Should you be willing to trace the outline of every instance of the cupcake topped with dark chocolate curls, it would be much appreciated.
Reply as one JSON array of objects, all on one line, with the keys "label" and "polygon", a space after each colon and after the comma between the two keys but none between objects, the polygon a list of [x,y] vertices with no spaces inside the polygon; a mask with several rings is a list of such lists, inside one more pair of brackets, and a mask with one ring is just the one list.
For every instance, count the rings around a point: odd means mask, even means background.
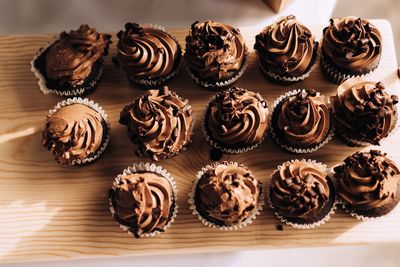
[{"label": "cupcake topped with dark chocolate curls", "polygon": [[398,203],[400,199],[400,172],[398,168],[392,160],[388,158],[386,154],[378,150],[372,150],[364,152],[358,152],[346,158],[343,164],[334,168],[335,173],[335,177],[337,181],[337,192],[340,199],[343,203],[346,210],[361,219],[375,217],[379,217],[388,214]]},{"label": "cupcake topped with dark chocolate curls", "polygon": [[338,87],[336,95],[329,98],[332,105],[332,115],[336,124],[337,129],[343,138],[351,145],[379,144],[379,141],[388,136],[390,132],[394,130],[398,117],[396,104],[398,103],[398,97],[395,95],[390,95],[386,92],[384,84],[380,82],[372,82],[359,78],[354,78],[345,82]]},{"label": "cupcake topped with dark chocolate curls", "polygon": [[308,77],[316,60],[318,48],[318,42],[315,41],[313,35],[309,29],[297,20],[295,16],[291,15],[286,17],[281,18],[273,24],[266,27],[261,33],[256,36],[256,41],[254,47],[258,54],[260,60],[259,64],[262,71],[265,76],[273,81],[283,83],[294,82],[302,80]]},{"label": "cupcake topped with dark chocolate curls", "polygon": [[149,90],[131,104],[127,105],[121,112],[120,123],[126,125],[128,129],[128,134],[131,141],[138,145],[137,153],[140,155],[146,155],[150,157],[154,160],[161,158],[168,158],[177,154],[190,143],[193,130],[193,112],[187,100],[180,97],[174,92],[170,90],[165,86],[158,90]]},{"label": "cupcake topped with dark chocolate curls", "polygon": [[225,227],[236,226],[244,223],[250,219],[254,218],[259,206],[262,188],[261,183],[257,181],[253,174],[247,167],[234,163],[222,162],[209,165],[204,168],[194,189],[194,200],[196,211],[201,217],[203,223],[208,222],[219,227]]},{"label": "cupcake topped with dark chocolate curls", "polygon": [[349,78],[366,74],[377,68],[379,63],[382,51],[382,37],[380,32],[376,27],[366,20],[355,17],[345,17],[330,20],[330,25],[323,30],[322,48],[321,46],[323,58],[321,64],[323,72],[333,81],[339,84]]},{"label": "cupcake topped with dark chocolate curls", "polygon": [[278,170],[273,173],[269,193],[270,203],[276,215],[284,222],[298,228],[309,228],[317,226],[329,219],[329,214],[332,212],[335,200],[335,192],[333,184],[326,172],[324,165],[309,161],[296,161],[287,162],[278,167]]},{"label": "cupcake topped with dark chocolate curls", "polygon": [[124,30],[120,31],[117,35],[119,39],[117,46],[117,55],[114,62],[121,65],[125,71],[129,79],[133,82],[145,87],[151,86],[155,87],[165,83],[177,73],[182,56],[181,48],[175,39],[168,33],[162,29],[154,26],[146,25],[141,25],[134,23],[127,23]]},{"label": "cupcake topped with dark chocolate curls", "polygon": [[272,114],[271,123],[271,134],[274,140],[283,148],[294,153],[309,153],[317,150],[327,143],[331,138],[332,133],[331,128],[330,111],[322,96],[314,90],[303,90],[292,91],[281,97],[277,100]]},{"label": "cupcake topped with dark chocolate curls", "polygon": [[269,123],[268,112],[268,104],[260,94],[237,87],[234,87],[217,94],[209,104],[205,115],[204,128],[208,139],[213,146],[220,149],[225,152],[232,153],[240,153],[256,147],[263,140],[268,128]]},{"label": "cupcake topped with dark chocolate curls", "polygon": [[238,29],[228,25],[208,20],[202,23],[198,22],[193,23],[186,39],[186,57],[188,70],[195,81],[205,87],[222,87],[227,86],[235,81],[241,76],[245,69],[246,57],[247,52],[244,40]]}]

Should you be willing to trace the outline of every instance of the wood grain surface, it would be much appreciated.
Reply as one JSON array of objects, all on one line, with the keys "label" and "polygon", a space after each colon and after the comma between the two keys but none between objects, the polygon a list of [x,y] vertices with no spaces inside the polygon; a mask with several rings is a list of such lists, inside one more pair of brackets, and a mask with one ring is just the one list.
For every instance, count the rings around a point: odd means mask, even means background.
[{"label": "wood grain surface", "polygon": [[[135,156],[134,147],[127,137],[126,128],[118,123],[119,113],[124,106],[145,91],[129,84],[124,74],[113,66],[110,55],[106,59],[103,77],[98,89],[88,97],[101,105],[109,113],[112,130],[111,143],[102,158],[94,164],[83,167],[64,167],[57,164],[48,151],[41,147],[41,130],[48,110],[63,99],[59,96],[42,94],[38,88],[37,81],[30,69],[30,61],[37,50],[51,40],[52,35],[34,36],[0,36],[0,262],[31,261],[129,255],[188,253],[240,250],[249,249],[400,242],[400,210],[396,209],[391,215],[381,220],[361,222],[339,210],[327,224],[313,230],[298,230],[284,225],[283,230],[277,230],[278,221],[267,206],[253,224],[242,230],[226,232],[205,227],[188,209],[187,194],[196,173],[201,167],[211,162],[209,155],[210,148],[200,130],[204,107],[215,93],[198,87],[182,69],[178,75],[168,86],[190,101],[197,117],[193,144],[180,155],[157,163],[171,172],[177,182],[179,211],[176,221],[168,231],[154,238],[134,239],[116,225],[110,215],[107,199],[107,192],[117,174],[130,164],[149,160]],[[268,185],[271,173],[277,165],[292,158],[309,158],[324,162],[332,167],[357,150],[336,139],[315,153],[308,155],[294,155],[284,152],[268,137],[257,149],[241,155],[224,155],[222,160],[232,160],[249,166],[264,185]],[[300,88],[313,88],[328,96],[335,93],[336,85],[325,80],[318,67],[305,81],[289,86],[274,85],[264,80],[257,67],[256,55],[251,51],[249,67],[237,85],[260,92],[271,105],[278,96],[289,90]],[[387,21],[375,20],[374,24],[381,30],[383,37],[383,54],[379,67],[371,76],[371,80],[382,81],[395,93],[399,94],[396,56],[391,27]],[[384,141],[382,146],[394,159],[400,160],[400,151],[398,134]],[[254,42],[254,35],[262,28],[247,28],[242,31],[251,49]],[[171,31],[183,45],[187,29]],[[319,39],[323,26],[310,27]],[[111,47],[111,55],[115,54],[116,37]]]}]

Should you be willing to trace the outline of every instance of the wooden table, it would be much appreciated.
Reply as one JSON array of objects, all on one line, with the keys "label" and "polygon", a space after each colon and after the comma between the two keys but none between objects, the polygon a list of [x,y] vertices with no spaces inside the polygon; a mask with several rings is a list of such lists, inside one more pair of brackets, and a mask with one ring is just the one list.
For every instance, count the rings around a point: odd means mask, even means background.
[{"label": "wooden table", "polygon": [[[127,137],[126,128],[118,123],[119,113],[125,104],[142,94],[143,90],[131,86],[122,72],[114,68],[109,56],[106,61],[103,78],[97,91],[87,97],[99,103],[109,113],[112,130],[112,140],[103,157],[93,165],[82,167],[64,167],[57,164],[50,153],[41,147],[41,131],[47,111],[63,98],[52,95],[43,95],[39,90],[36,79],[30,69],[29,62],[38,49],[51,40],[51,35],[34,36],[0,36],[0,220],[0,262],[30,261],[132,255],[186,253],[241,250],[246,249],[360,244],[400,242],[400,210],[396,209],[388,218],[369,222],[360,222],[341,211],[337,212],[327,224],[312,230],[298,230],[284,225],[283,231],[277,230],[278,221],[267,206],[251,226],[241,230],[225,232],[205,227],[188,209],[187,193],[197,170],[210,162],[209,155],[210,148],[200,130],[204,107],[215,92],[205,90],[195,85],[183,70],[170,84],[171,88],[190,101],[197,117],[193,145],[178,156],[157,162],[170,171],[177,181],[179,212],[176,221],[167,232],[154,238],[135,240],[115,224],[108,209],[107,193],[115,176],[131,163],[149,160],[137,157],[133,152],[134,146]],[[307,157],[321,161],[332,167],[358,149],[348,147],[337,138],[320,150],[310,155],[301,156],[285,153],[268,137],[256,150],[240,155],[224,155],[222,160],[233,160],[249,166],[264,184],[268,185],[270,174],[277,165],[290,159]],[[274,99],[288,90],[299,88],[313,88],[328,96],[335,93],[336,85],[325,80],[318,68],[303,82],[288,86],[275,85],[265,81],[257,67],[255,54],[252,50],[248,69],[236,85],[260,92],[272,106]],[[373,74],[371,79],[383,81],[394,93],[399,94],[396,56],[391,27],[387,21],[375,20],[374,24],[381,30],[383,37],[383,54],[379,68]],[[398,134],[383,142],[383,149],[396,159],[400,159],[399,138]],[[254,42],[254,36],[261,28],[254,28],[243,33],[251,49]],[[171,31],[183,45],[187,29]],[[319,37],[323,27],[316,26],[311,29]],[[111,50],[111,55],[115,54],[115,37]]]}]

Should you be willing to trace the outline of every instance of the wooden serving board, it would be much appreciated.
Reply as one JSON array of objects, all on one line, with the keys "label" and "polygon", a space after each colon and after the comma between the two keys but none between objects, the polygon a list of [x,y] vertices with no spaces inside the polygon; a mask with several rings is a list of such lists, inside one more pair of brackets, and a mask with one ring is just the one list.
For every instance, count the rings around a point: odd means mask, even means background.
[{"label": "wooden serving board", "polygon": [[[107,194],[115,176],[130,164],[149,160],[134,155],[134,146],[127,137],[126,128],[118,123],[119,113],[125,105],[145,91],[130,85],[124,74],[113,66],[110,55],[106,59],[103,78],[97,91],[87,97],[101,105],[109,113],[112,130],[112,140],[103,157],[94,164],[83,167],[64,167],[57,164],[50,153],[41,147],[41,130],[48,110],[64,98],[53,95],[43,95],[39,90],[36,79],[30,69],[30,62],[37,50],[51,40],[52,35],[30,36],[0,36],[0,253],[0,262],[32,261],[111,256],[211,252],[250,249],[400,242],[400,210],[396,209],[389,217],[377,221],[361,222],[341,211],[337,212],[327,224],[313,230],[299,230],[283,225],[283,231],[277,229],[279,222],[267,206],[252,224],[243,230],[225,232],[205,227],[189,210],[187,194],[196,173],[201,167],[211,162],[209,157],[210,147],[203,136],[200,127],[205,106],[215,93],[199,87],[191,80],[184,70],[168,85],[180,95],[190,100],[197,118],[193,143],[188,149],[179,155],[157,163],[171,172],[177,182],[179,211],[176,220],[168,231],[154,238],[134,239],[118,227],[110,215]],[[282,162],[295,158],[309,158],[324,162],[332,167],[357,150],[336,139],[312,155],[294,155],[284,152],[268,137],[257,149],[241,155],[224,155],[222,160],[236,161],[249,166],[264,184],[268,186],[270,173]],[[274,85],[264,79],[257,67],[256,56],[251,48],[249,68],[236,85],[260,92],[271,105],[275,99],[286,91],[299,88],[313,88],[328,96],[335,93],[336,85],[325,80],[318,67],[305,81],[289,86]],[[374,24],[381,30],[383,37],[383,55],[379,66],[370,79],[383,81],[394,93],[399,94],[396,56],[391,26],[388,21],[376,20]],[[384,142],[383,149],[400,161],[399,139],[397,134]],[[253,45],[255,35],[261,28],[242,29],[250,49]],[[188,29],[171,31],[183,45]],[[323,26],[316,26],[311,28],[319,39]],[[116,37],[111,47],[111,55],[115,54]]]}]

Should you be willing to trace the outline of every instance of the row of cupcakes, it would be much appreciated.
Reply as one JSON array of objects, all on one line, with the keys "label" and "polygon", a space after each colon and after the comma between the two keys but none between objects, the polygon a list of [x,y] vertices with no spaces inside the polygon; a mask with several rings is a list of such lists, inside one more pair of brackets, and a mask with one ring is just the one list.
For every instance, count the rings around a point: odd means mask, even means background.
[{"label": "row of cupcakes", "polygon": [[[268,131],[279,146],[292,153],[310,153],[316,151],[331,140],[336,126],[338,134],[350,145],[378,145],[380,141],[393,132],[397,124],[398,116],[397,109],[398,97],[387,93],[382,83],[366,81],[360,78],[351,78],[338,87],[336,95],[330,97],[330,101],[326,102],[324,97],[314,90],[304,89],[293,90],[281,96],[275,101],[271,113],[268,108],[268,104],[259,93],[235,87],[221,91],[212,98],[204,110],[203,131],[206,138],[213,147],[225,153],[243,153],[257,147],[264,139]],[[131,103],[125,106],[121,112],[119,122],[127,127],[129,139],[137,146],[136,154],[147,156],[155,160],[168,158],[181,152],[190,144],[194,126],[194,113],[187,99],[182,98],[165,86],[159,89],[149,90]],[[91,158],[97,158],[105,149],[110,138],[110,128],[105,111],[95,103],[86,99],[74,98],[65,100],[56,105],[48,114],[43,133],[43,145],[54,155],[58,162],[72,165],[85,163]]]},{"label": "row of cupcakes", "polygon": [[[206,88],[222,88],[231,85],[244,73],[248,62],[248,50],[239,29],[229,25],[208,20],[209,21],[193,23],[186,38],[185,53],[176,39],[161,26],[131,23],[127,23],[124,30],[118,32],[117,53],[112,62],[124,69],[130,81],[146,88],[159,87],[176,75],[184,58],[188,72],[197,83]],[[87,25],[82,25],[76,30],[62,33],[46,47],[41,49],[31,62],[32,70],[39,79],[40,90],[45,93],[54,93],[65,96],[79,96],[93,91],[98,84],[103,70],[103,57],[107,54],[111,39],[111,35],[99,33]],[[319,44],[310,30],[293,16],[287,16],[266,27],[257,35],[254,47],[259,57],[259,65],[262,72],[268,79],[280,83],[287,83],[300,81],[308,77],[317,64],[319,57]],[[366,20],[354,17],[331,19],[329,26],[324,29],[321,44],[321,68],[328,78],[338,84],[349,78],[366,74],[377,68],[382,53],[382,38],[378,29]]]},{"label": "row of cupcakes", "polygon": [[[206,226],[223,230],[232,230],[246,227],[259,215],[264,205],[264,196],[277,218],[282,222],[299,229],[310,229],[321,225],[329,220],[338,205],[353,216],[362,221],[385,216],[396,207],[400,199],[400,172],[394,161],[379,150],[366,150],[357,152],[345,159],[343,163],[329,170],[326,165],[312,160],[294,160],[282,163],[272,174],[269,185],[265,188],[248,167],[234,162],[213,163],[202,168],[197,174],[189,193],[188,201],[193,214]],[[127,168],[115,180],[109,192],[110,209],[113,217],[121,228],[138,237],[153,236],[168,229],[177,215],[177,192],[175,183],[170,173],[159,166],[147,163],[140,163]]]}]

